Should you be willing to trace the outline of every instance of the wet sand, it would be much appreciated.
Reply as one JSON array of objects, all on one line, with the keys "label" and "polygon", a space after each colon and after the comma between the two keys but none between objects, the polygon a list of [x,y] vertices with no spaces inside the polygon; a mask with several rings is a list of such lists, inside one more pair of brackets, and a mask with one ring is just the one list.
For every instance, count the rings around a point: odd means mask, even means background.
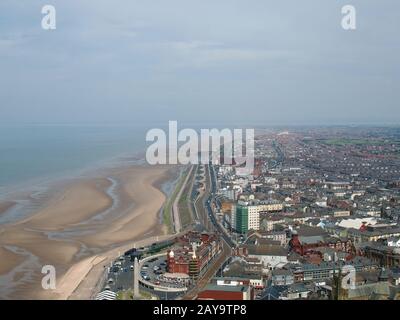
[{"label": "wet sand", "polygon": [[[128,243],[152,237],[165,235],[167,229],[160,224],[159,212],[165,200],[165,196],[160,190],[160,184],[171,178],[171,166],[132,166],[127,168],[115,169],[90,179],[78,179],[50,197],[42,208],[23,220],[8,224],[0,225],[0,287],[7,288],[0,291],[0,298],[35,299],[66,299],[72,294],[94,265],[115,255],[117,249],[126,247]],[[44,291],[41,286],[41,267],[48,264],[56,266],[58,287],[56,291]],[[111,194],[110,189],[112,181],[118,182]],[[14,248],[15,253],[7,250],[5,246]]]},{"label": "wet sand", "polygon": [[13,207],[16,203],[12,201],[2,201],[4,202],[0,202],[0,215],[4,213],[9,209]]},{"label": "wet sand", "polygon": [[109,181],[103,178],[104,179],[95,179],[88,181],[83,181],[80,183],[69,187],[62,194],[51,201],[48,206],[32,217],[25,220],[29,227],[34,228],[39,228],[42,230],[59,230],[73,225],[89,218],[96,214],[96,213],[104,211],[112,205],[112,200],[108,195],[104,193],[104,189],[109,185]]},{"label": "wet sand", "polygon": [[7,272],[12,269],[16,266],[23,261],[23,257],[22,257],[3,247],[0,247],[0,255],[1,259],[0,268],[0,274],[6,273]]}]

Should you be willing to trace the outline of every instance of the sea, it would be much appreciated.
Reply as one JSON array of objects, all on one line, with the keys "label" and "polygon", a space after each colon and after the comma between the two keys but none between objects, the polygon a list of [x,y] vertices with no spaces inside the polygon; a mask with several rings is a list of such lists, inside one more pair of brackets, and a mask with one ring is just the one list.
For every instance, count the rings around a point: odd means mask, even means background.
[{"label": "sea", "polygon": [[28,188],[44,186],[49,182],[80,174],[87,171],[106,166],[111,166],[116,163],[144,153],[146,147],[145,134],[152,127],[144,125],[86,125],[44,124],[6,125],[2,124],[0,128],[0,199],[5,198],[11,193]]}]

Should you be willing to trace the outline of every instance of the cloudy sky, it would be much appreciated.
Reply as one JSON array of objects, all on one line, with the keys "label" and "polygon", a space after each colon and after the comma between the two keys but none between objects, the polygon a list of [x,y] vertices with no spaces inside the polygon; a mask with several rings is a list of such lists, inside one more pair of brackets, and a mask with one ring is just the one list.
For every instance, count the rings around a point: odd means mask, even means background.
[{"label": "cloudy sky", "polygon": [[[0,123],[147,123],[177,120],[185,123],[216,124],[255,124],[259,125],[320,124],[400,123],[400,71],[400,2],[396,0],[290,0],[271,1],[267,0],[73,0],[0,0]],[[57,11],[57,30],[47,32],[41,28],[41,7],[47,4],[53,4]],[[347,4],[353,4],[357,11],[357,31],[344,31],[341,26],[341,7]]]}]

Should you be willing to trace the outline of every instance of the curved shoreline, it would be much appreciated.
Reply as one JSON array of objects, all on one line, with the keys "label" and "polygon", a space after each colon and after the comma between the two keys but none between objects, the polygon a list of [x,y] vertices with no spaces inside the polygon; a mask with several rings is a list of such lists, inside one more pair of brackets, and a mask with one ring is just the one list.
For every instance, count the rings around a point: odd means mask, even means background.
[{"label": "curved shoreline", "polygon": [[[67,277],[72,277],[67,283],[72,283],[77,280],[68,271],[76,265],[85,265],[85,269],[93,262],[88,258],[103,255],[107,256],[108,252],[144,237],[161,236],[166,232],[159,222],[159,212],[165,201],[166,195],[161,191],[160,183],[171,179],[170,167],[129,166],[104,173],[95,178],[89,179],[82,178],[70,185],[65,191],[58,193],[56,199],[51,198],[45,206],[31,216],[13,224],[0,225],[0,241],[3,246],[12,246],[29,253],[38,258],[41,265],[54,264],[57,270],[57,280],[61,281]],[[31,264],[34,283],[15,281],[14,290],[3,299],[10,297],[20,299],[58,299],[58,295],[65,296],[62,292],[44,293],[40,285],[42,276],[37,264]],[[95,231],[90,234],[82,234],[83,226]],[[110,192],[115,192],[118,197],[118,206],[115,202]],[[71,229],[71,233],[64,233],[62,238],[56,234]],[[118,185],[106,179],[110,177],[118,181]],[[13,271],[21,262],[15,265],[6,267]],[[5,253],[0,250],[0,264]],[[82,226],[79,222],[86,222]]]}]

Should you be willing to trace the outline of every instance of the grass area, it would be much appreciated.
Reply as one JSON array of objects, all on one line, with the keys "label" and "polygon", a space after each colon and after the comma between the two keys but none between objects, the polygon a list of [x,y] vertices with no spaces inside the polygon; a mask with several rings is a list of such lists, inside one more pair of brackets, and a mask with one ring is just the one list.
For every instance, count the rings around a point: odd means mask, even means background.
[{"label": "grass area", "polygon": [[190,205],[190,201],[191,187],[192,183],[195,178],[196,174],[196,170],[193,170],[184,189],[178,202],[179,215],[180,217],[182,228],[184,228],[190,225],[193,221],[193,219],[191,211],[189,207]]},{"label": "grass area", "polygon": [[123,290],[125,291],[121,291],[117,292],[117,300],[133,300],[133,291],[131,290]]},{"label": "grass area", "polygon": [[164,208],[163,215],[163,222],[167,227],[168,234],[174,233],[173,232],[173,226],[171,212],[172,204],[169,204],[170,200],[169,200],[167,204]]},{"label": "grass area", "polygon": [[155,296],[154,296],[148,292],[144,291],[140,291],[140,294],[142,299],[151,300],[155,298],[157,297]]},{"label": "grass area", "polygon": [[187,172],[183,173],[178,182],[171,196],[164,207],[163,214],[163,221],[165,225],[166,225],[168,229],[168,233],[172,234],[174,230],[173,226],[172,211],[172,207],[175,200],[179,192],[182,187],[186,177],[187,173]]}]

